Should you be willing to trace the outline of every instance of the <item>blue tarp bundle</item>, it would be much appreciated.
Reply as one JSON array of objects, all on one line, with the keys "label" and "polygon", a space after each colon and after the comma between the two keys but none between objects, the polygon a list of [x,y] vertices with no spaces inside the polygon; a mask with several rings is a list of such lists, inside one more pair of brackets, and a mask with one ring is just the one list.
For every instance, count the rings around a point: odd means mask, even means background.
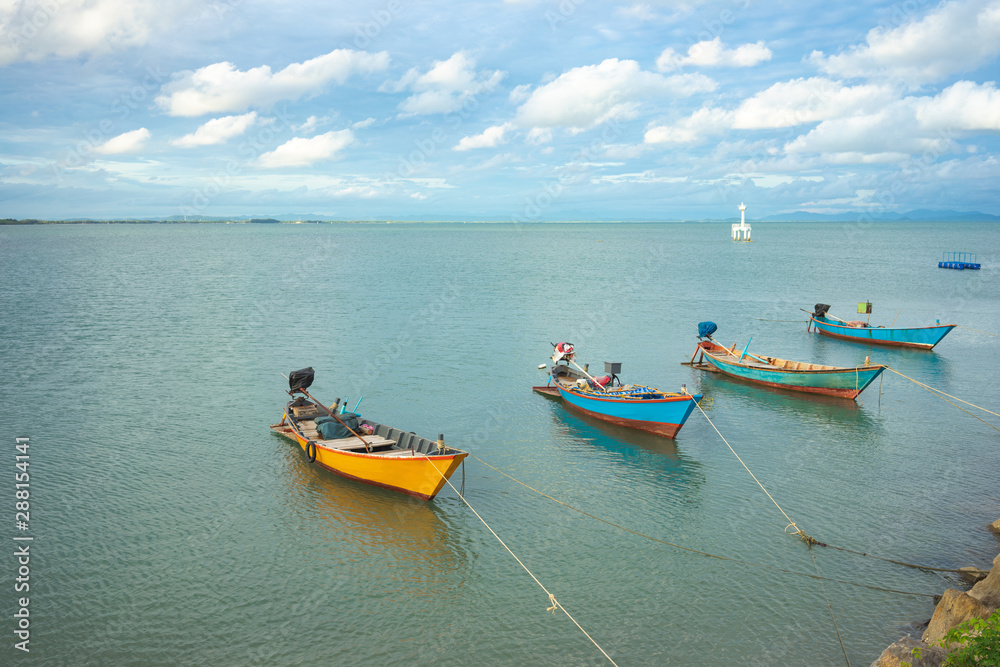
[{"label": "blue tarp bundle", "polygon": [[699,339],[711,336],[717,329],[717,325],[713,322],[709,321],[705,321],[698,324],[698,335]]},{"label": "blue tarp bundle", "polygon": [[[351,436],[351,432],[344,425],[337,421],[333,417],[326,416],[315,419],[316,427],[322,439],[326,440],[346,438]],[[337,416],[349,427],[357,433],[359,424],[359,415],[351,412],[346,412]]]}]

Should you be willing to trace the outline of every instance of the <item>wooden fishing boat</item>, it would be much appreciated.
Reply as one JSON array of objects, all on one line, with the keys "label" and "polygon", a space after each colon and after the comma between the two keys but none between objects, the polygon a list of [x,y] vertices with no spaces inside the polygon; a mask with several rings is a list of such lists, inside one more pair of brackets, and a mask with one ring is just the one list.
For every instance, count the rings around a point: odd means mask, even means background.
[{"label": "wooden fishing boat", "polygon": [[306,392],[315,374],[312,367],[289,373],[289,395],[296,399],[287,404],[281,422],[271,425],[272,431],[298,443],[310,461],[318,464],[341,476],[400,492],[426,500],[433,499],[467,456],[467,452],[444,445],[443,436],[433,441],[366,418],[362,420],[353,412],[339,412],[339,400],[329,409]]},{"label": "wooden fishing boat", "polygon": [[692,395],[683,391],[678,393],[666,392],[643,385],[621,384],[617,377],[621,364],[606,362],[606,376],[595,378],[574,362],[575,353],[572,344],[559,342],[551,359],[556,363],[549,370],[549,383],[544,386],[536,386],[531,389],[537,393],[560,397],[572,409],[607,422],[671,438],[675,438],[702,395]]},{"label": "wooden fishing boat", "polygon": [[[746,351],[750,342],[741,352],[734,344],[732,348],[727,348],[715,342],[710,335],[717,329],[712,322],[699,323],[699,338],[708,338],[699,342],[690,364],[698,368],[700,364],[708,364],[706,370],[713,369],[724,374],[759,384],[789,390],[854,399],[885,370],[886,366],[869,364],[867,356],[864,364],[856,367],[840,367],[788,360],[775,357],[750,354]],[[697,363],[693,360],[700,352],[701,356]]]},{"label": "wooden fishing boat", "polygon": [[936,346],[957,324],[936,324],[932,326],[908,328],[896,328],[880,326],[874,327],[863,321],[843,321],[828,314],[829,305],[824,304],[816,304],[814,312],[810,314],[809,327],[823,335],[849,341],[873,344],[919,348],[929,350]]}]

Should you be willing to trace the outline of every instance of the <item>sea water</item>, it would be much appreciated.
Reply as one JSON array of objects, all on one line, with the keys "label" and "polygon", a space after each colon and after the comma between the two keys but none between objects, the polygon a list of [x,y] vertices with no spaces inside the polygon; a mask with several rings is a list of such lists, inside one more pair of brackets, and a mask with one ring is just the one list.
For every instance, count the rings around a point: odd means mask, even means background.
[{"label": "sea water", "polygon": [[[912,569],[798,541],[788,521],[823,543],[936,567],[989,566],[999,543],[984,527],[1000,516],[1000,419],[959,402],[988,425],[891,371],[853,402],[760,388],[681,365],[695,350],[698,321],[718,323],[717,341],[761,354],[849,367],[870,360],[994,412],[999,406],[1000,227],[992,223],[936,223],[754,223],[754,243],[731,242],[728,224],[504,224],[58,225],[0,227],[0,447],[0,506],[6,507],[0,604],[4,662],[15,656],[20,598],[30,598],[30,659],[36,664],[607,664],[605,657],[561,610],[550,614],[547,590],[618,664],[845,664],[866,664],[933,611],[931,595],[962,584],[955,576]],[[430,503],[344,479],[310,464],[300,449],[267,428],[281,419],[289,370],[315,367],[314,395],[328,402],[345,397],[369,417],[472,452],[464,469],[465,498],[524,564],[523,569],[450,487]],[[605,425],[530,390],[547,379],[539,368],[559,340],[575,343],[580,363],[622,362],[623,381],[705,394],[705,412],[776,502],[772,502],[698,410],[673,441]],[[872,324],[961,324],[932,352],[854,345],[806,332],[806,310],[821,301],[847,320],[865,300],[873,302]],[[17,437],[30,438],[30,521],[24,531],[14,522]],[[982,271],[937,269],[942,251],[978,251]],[[17,592],[16,547],[30,545],[30,592]],[[557,503],[501,475],[490,465],[566,504]]]}]

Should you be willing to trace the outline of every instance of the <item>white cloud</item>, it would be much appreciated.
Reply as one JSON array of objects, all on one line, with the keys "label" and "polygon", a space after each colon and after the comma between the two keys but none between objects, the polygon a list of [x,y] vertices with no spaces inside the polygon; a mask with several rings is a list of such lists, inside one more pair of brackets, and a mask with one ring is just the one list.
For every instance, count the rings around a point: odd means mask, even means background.
[{"label": "white cloud", "polygon": [[645,140],[646,144],[667,143],[681,144],[697,142],[707,136],[722,133],[730,129],[773,129],[814,123],[830,119],[872,112],[892,103],[898,98],[896,92],[892,87],[872,84],[849,86],[820,77],[777,83],[745,100],[734,110],[705,107],[671,125],[653,126],[646,131]]},{"label": "white cloud", "polygon": [[644,133],[644,143],[649,144],[685,144],[697,142],[707,135],[715,134],[723,131],[732,124],[732,112],[715,108],[705,107],[673,125],[652,126]]},{"label": "white cloud", "polygon": [[530,130],[526,139],[527,143],[533,145],[539,145],[551,142],[553,137],[551,128],[545,128],[535,127]]},{"label": "white cloud", "polygon": [[723,66],[730,67],[750,67],[771,59],[773,54],[765,45],[763,41],[744,44],[734,49],[726,49],[722,43],[720,37],[716,37],[712,40],[699,42],[691,46],[688,50],[687,56],[680,56],[671,48],[665,49],[658,58],[656,63],[659,71],[666,72],[686,66],[717,67]]},{"label": "white cloud", "polygon": [[788,127],[878,109],[898,98],[896,92],[892,87],[878,85],[846,86],[842,83],[819,77],[777,83],[741,103],[733,116],[733,127],[739,129],[751,129]]},{"label": "white cloud", "polygon": [[495,147],[505,142],[505,135],[513,126],[510,122],[500,125],[489,127],[480,134],[471,136],[463,137],[453,149],[457,151],[464,151],[479,148],[490,148]]},{"label": "white cloud", "polygon": [[311,132],[316,129],[320,122],[320,119],[315,115],[310,115],[303,123],[297,126],[292,126],[292,129],[297,132],[302,132],[304,133]]},{"label": "white cloud", "polygon": [[615,159],[634,159],[640,157],[649,148],[642,144],[633,145],[625,144],[608,145],[604,151],[603,155],[608,158]]},{"label": "white cloud", "polygon": [[1000,93],[993,82],[978,84],[968,81],[959,81],[932,98],[919,98],[915,105],[915,117],[924,129],[958,130],[1000,130]]},{"label": "white cloud", "polygon": [[0,66],[20,61],[36,62],[49,57],[71,58],[84,54],[100,54],[130,47],[141,46],[147,42],[154,26],[159,30],[163,30],[174,23],[177,17],[187,14],[193,3],[188,0],[176,3],[152,3],[141,0],[8,0],[0,4]]},{"label": "white cloud", "polygon": [[181,147],[191,147],[220,144],[235,136],[242,134],[257,121],[256,111],[238,116],[227,116],[211,120],[203,124],[193,133],[172,141],[173,145]]},{"label": "white cloud", "polygon": [[786,144],[785,153],[813,153],[823,155],[826,160],[838,163],[866,163],[900,161],[916,154],[940,155],[961,150],[957,141],[965,131],[1000,131],[1000,92],[993,83],[979,84],[961,80],[935,96],[906,97],[873,112],[826,120],[808,133]]},{"label": "white cloud", "polygon": [[682,183],[687,181],[687,176],[661,176],[652,171],[647,171],[635,173],[626,173],[614,175],[604,175],[592,178],[590,182],[594,184],[608,183],[612,184],[631,183],[640,183],[644,184],[659,183]]},{"label": "white cloud", "polygon": [[406,115],[421,115],[449,113],[458,109],[469,99],[483,92],[492,92],[499,84],[506,74],[498,70],[491,72],[475,70],[475,60],[463,51],[458,51],[445,61],[436,61],[430,70],[422,74],[416,68],[409,70],[398,82],[388,82],[379,88],[384,92],[398,92],[409,89],[413,94],[399,105],[399,109]]},{"label": "white cloud", "polygon": [[513,104],[520,104],[529,98],[531,93],[531,85],[527,84],[523,84],[515,87],[510,93],[508,99]]},{"label": "white cloud", "polygon": [[714,81],[699,74],[689,74],[666,77],[659,74],[642,70],[636,61],[630,60],[607,59],[600,64],[575,68],[533,91],[530,97],[517,109],[516,122],[519,127],[534,128],[564,127],[577,131],[586,130],[609,120],[633,117],[641,103],[656,96],[684,97],[698,93],[712,91],[718,86]]},{"label": "white cloud", "polygon": [[990,61],[1000,53],[1000,0],[960,0],[943,3],[922,18],[891,29],[875,28],[868,32],[865,45],[855,45],[842,54],[827,57],[818,50],[811,55],[811,61],[833,76],[851,77],[894,78],[915,85],[939,80],[953,74],[974,69]]},{"label": "white cloud", "polygon": [[124,133],[113,138],[93,150],[98,153],[108,155],[115,154],[132,153],[140,151],[151,136],[150,131],[144,127],[139,129]]},{"label": "white cloud", "polygon": [[358,121],[352,124],[352,127],[356,129],[363,129],[372,126],[376,122],[376,118],[370,117],[362,121]]},{"label": "white cloud", "polygon": [[659,17],[648,4],[636,4],[628,7],[619,8],[616,13],[621,16],[635,19],[641,21],[650,21]]},{"label": "white cloud", "polygon": [[339,49],[302,63],[293,63],[276,73],[272,73],[271,68],[265,65],[245,71],[237,70],[232,63],[224,62],[209,65],[192,72],[184,72],[175,80],[163,86],[163,93],[156,98],[157,105],[172,116],[196,116],[208,113],[243,110],[251,106],[267,106],[284,99],[295,100],[309,93],[319,92],[328,82],[342,83],[355,74],[383,70],[388,66],[389,58],[387,52],[371,53],[346,49]]},{"label": "white cloud", "polygon": [[355,143],[355,138],[351,130],[332,131],[310,138],[296,137],[278,147],[273,151],[262,154],[257,161],[260,166],[274,168],[307,166],[316,162],[335,158],[340,151]]}]

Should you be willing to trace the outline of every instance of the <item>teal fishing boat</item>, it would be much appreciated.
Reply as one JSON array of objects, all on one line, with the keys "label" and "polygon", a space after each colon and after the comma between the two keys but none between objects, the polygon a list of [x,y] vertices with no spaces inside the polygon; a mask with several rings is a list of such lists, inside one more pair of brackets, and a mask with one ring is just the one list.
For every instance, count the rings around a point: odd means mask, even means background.
[{"label": "teal fishing boat", "polygon": [[[882,373],[887,366],[870,364],[867,356],[864,363],[855,367],[841,367],[789,360],[770,356],[757,355],[748,353],[749,341],[741,352],[735,344],[730,348],[723,347],[710,337],[718,328],[713,322],[703,322],[699,325],[699,339],[707,338],[699,342],[689,364],[704,370],[711,370],[754,383],[782,389],[854,399]],[[696,363],[695,358],[700,354],[701,358]]]},{"label": "teal fishing boat", "polygon": [[911,347],[929,350],[936,346],[957,324],[937,324],[931,326],[907,328],[896,328],[880,326],[871,326],[868,322],[860,320],[846,321],[832,316],[827,312],[831,306],[825,304],[816,304],[810,316],[809,327],[820,334],[849,341],[890,346]]}]

